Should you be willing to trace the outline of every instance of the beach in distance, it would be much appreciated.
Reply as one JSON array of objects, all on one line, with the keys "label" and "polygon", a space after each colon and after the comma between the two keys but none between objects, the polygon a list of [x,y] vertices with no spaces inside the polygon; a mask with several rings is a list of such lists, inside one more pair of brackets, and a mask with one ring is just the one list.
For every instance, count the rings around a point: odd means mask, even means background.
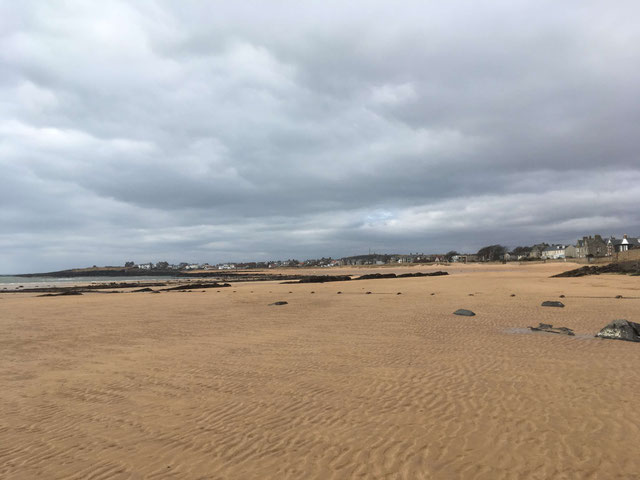
[{"label": "beach in distance", "polygon": [[[274,281],[231,283],[231,287],[152,292],[87,293],[54,297],[0,291],[0,379],[0,478],[19,479],[640,479],[640,407],[640,343],[594,338],[596,333],[615,318],[640,323],[640,276],[606,274],[571,278],[550,278],[580,265],[559,263],[483,264],[370,268],[346,267],[306,271],[310,274],[335,275],[448,271],[449,275],[320,283],[286,284]],[[541,323],[572,329],[573,336],[528,329]],[[541,306],[544,301],[562,301],[563,308]],[[453,315],[459,308],[473,311],[475,316]]]}]

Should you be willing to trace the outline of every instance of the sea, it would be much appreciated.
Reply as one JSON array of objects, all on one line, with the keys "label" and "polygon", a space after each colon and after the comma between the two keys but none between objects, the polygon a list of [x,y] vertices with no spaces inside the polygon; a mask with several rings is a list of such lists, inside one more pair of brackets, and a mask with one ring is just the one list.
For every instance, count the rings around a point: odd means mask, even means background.
[{"label": "sea", "polygon": [[4,275],[0,275],[0,290],[14,290],[22,287],[27,288],[31,288],[54,287],[63,285],[98,284],[107,284],[113,282],[143,282],[166,281],[177,277],[169,276],[128,276],[106,277],[83,277],[83,276],[64,278],[46,277],[20,277]]}]

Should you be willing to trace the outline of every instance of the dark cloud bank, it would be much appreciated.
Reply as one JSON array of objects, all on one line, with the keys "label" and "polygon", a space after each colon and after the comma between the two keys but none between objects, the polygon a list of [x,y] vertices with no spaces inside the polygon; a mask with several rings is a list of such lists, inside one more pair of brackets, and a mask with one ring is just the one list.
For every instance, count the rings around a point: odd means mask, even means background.
[{"label": "dark cloud bank", "polygon": [[584,233],[640,233],[640,67],[640,7],[637,2],[468,2],[359,2],[318,2],[305,6],[300,2],[32,2],[3,2],[0,13],[0,273],[38,271],[90,264],[121,264],[126,260],[210,261],[349,255],[373,250],[389,252],[475,250],[487,243],[519,244],[571,240]]}]

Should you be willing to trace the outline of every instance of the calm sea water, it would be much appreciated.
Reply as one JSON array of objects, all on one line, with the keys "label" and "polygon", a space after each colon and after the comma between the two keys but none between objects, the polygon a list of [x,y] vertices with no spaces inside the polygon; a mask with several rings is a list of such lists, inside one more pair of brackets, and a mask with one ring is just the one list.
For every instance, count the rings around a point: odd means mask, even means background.
[{"label": "calm sea water", "polygon": [[144,276],[110,277],[82,277],[60,278],[36,277],[28,277],[0,276],[0,289],[4,288],[11,289],[15,288],[21,285],[31,288],[38,286],[53,286],[63,284],[84,284],[99,283],[122,282],[142,282],[165,281],[169,279],[176,278],[171,276]]}]

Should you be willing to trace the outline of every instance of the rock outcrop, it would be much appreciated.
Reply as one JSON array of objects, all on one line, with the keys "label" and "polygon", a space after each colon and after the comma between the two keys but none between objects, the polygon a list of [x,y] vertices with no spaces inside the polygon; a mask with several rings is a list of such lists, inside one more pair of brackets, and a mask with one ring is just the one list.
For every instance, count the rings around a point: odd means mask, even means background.
[{"label": "rock outcrop", "polygon": [[555,275],[552,277],[579,277],[589,275],[597,275],[605,273],[615,273],[636,275],[640,273],[640,262],[636,261],[629,261],[625,262],[618,262],[600,266],[586,266],[582,267]]},{"label": "rock outcrop", "polygon": [[576,335],[573,330],[567,327],[553,327],[553,325],[544,323],[539,323],[538,327],[529,326],[528,328],[534,331],[540,331],[549,333],[562,334],[572,336]]},{"label": "rock outcrop", "polygon": [[640,324],[621,319],[618,319],[611,322],[603,328],[596,335],[596,337],[607,339],[615,339],[636,342],[640,342]]},{"label": "rock outcrop", "polygon": [[541,306],[548,307],[558,307],[562,308],[565,306],[562,302],[558,301],[545,301],[543,302],[542,302]]},{"label": "rock outcrop", "polygon": [[282,284],[288,284],[311,283],[323,283],[341,281],[350,281],[351,277],[347,275],[342,276],[322,275],[317,275],[315,276],[307,276],[303,277],[298,280],[282,282]]},{"label": "rock outcrop", "polygon": [[225,283],[222,284],[218,283],[190,283],[192,284],[187,284],[161,289],[163,291],[186,291],[194,289],[219,288],[226,287],[231,287],[231,284]]},{"label": "rock outcrop", "polygon": [[378,279],[382,279],[397,278],[397,275],[393,273],[384,274],[380,273],[374,273],[372,274],[366,274],[359,277],[355,278],[355,280],[365,280]]},{"label": "rock outcrop", "polygon": [[444,271],[437,271],[433,272],[423,273],[422,272],[399,274],[397,275],[393,273],[380,273],[366,274],[354,279],[355,280],[387,279],[392,278],[409,278],[420,277],[443,276],[448,275],[448,272]]},{"label": "rock outcrop", "polygon": [[64,291],[60,293],[47,293],[49,294],[38,295],[38,297],[46,297],[63,296],[78,295],[82,295],[82,293],[78,291],[68,290],[69,291]]},{"label": "rock outcrop", "polygon": [[476,315],[473,311],[465,309],[459,309],[452,313],[455,315],[466,316],[474,316]]}]

